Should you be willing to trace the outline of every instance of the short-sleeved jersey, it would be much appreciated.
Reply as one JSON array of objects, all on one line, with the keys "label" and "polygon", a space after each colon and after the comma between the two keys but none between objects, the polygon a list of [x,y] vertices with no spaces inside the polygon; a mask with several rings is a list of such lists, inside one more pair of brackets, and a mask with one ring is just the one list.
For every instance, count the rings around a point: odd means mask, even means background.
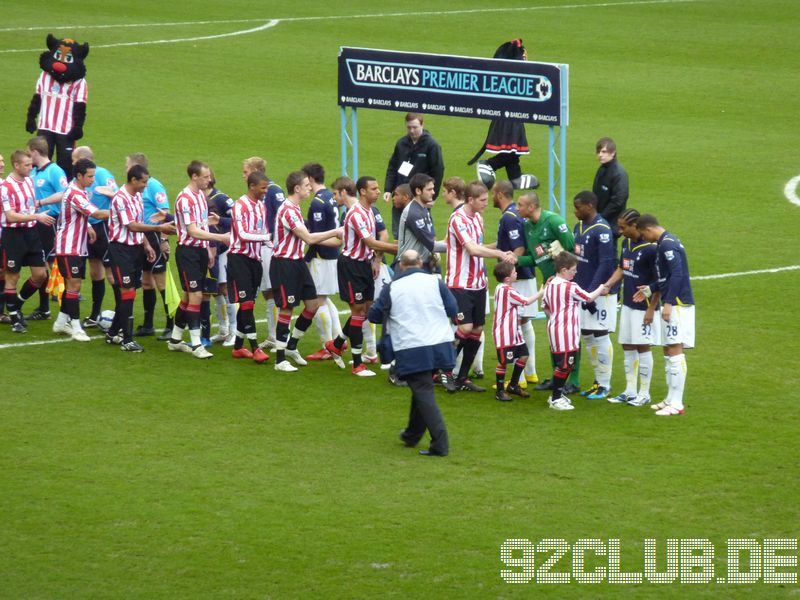
[{"label": "short-sleeved jersey", "polygon": [[210,241],[193,238],[189,233],[187,225],[193,224],[204,231],[208,231],[208,208],[205,195],[202,191],[194,192],[187,185],[178,196],[175,206],[176,225],[178,236],[178,244],[183,246],[204,248],[208,248]]},{"label": "short-sleeved jersey", "polygon": [[[499,221],[497,239],[497,249],[503,251],[513,251],[519,248],[525,248],[525,242],[524,219],[520,216],[515,203],[511,203],[503,212]],[[529,267],[521,267],[516,267],[518,279],[533,279],[533,270]]]},{"label": "short-sleeved jersey", "polygon": [[682,305],[694,305],[695,303],[691,286],[688,262],[684,246],[675,235],[665,231],[660,237],[658,243],[658,258],[657,262],[658,274],[658,288],[661,292],[661,304]]},{"label": "short-sleeved jersey", "polygon": [[580,319],[581,303],[589,301],[590,297],[582,288],[573,281],[568,281],[556,275],[547,286],[543,298],[543,307],[548,314],[547,329],[551,352],[556,353],[563,353],[577,351],[580,346]]},{"label": "short-sleeved jersey", "polygon": [[574,252],[578,259],[578,268],[574,282],[586,290],[593,290],[608,280],[616,268],[615,244],[612,231],[609,225],[598,213],[588,224],[580,221],[575,225],[574,232],[575,243]]},{"label": "short-sleeved jersey", "polygon": [[2,214],[0,214],[0,224],[2,227],[19,228],[31,228],[36,226],[36,221],[17,222],[13,223],[9,222],[5,215],[5,211],[11,211],[26,215],[31,215],[35,214],[35,200],[34,183],[31,177],[27,177],[20,181],[13,175],[9,175],[0,186],[0,202],[2,205]]},{"label": "short-sleeved jersey", "polygon": [[[232,219],[232,211],[234,204],[234,200],[230,198],[227,194],[213,187],[207,196],[207,201],[209,212],[215,213],[219,219],[218,224],[209,226],[209,230],[214,233],[228,233],[231,231]],[[228,250],[228,246],[219,242],[211,242],[217,249],[218,254],[222,254]]]},{"label": "short-sleeved jersey", "polygon": [[73,181],[68,187],[62,198],[61,207],[55,239],[55,254],[59,256],[88,256],[87,239],[88,217],[99,209],[89,201],[87,194],[77,186]]},{"label": "short-sleeved jersey", "polygon": [[130,194],[124,185],[114,195],[109,208],[110,214],[108,224],[108,240],[127,245],[141,245],[144,240],[144,232],[132,231],[127,226],[132,223],[142,223],[143,215],[143,201],[140,193]]},{"label": "short-sleeved jersey", "polygon": [[371,205],[371,210],[375,219],[376,227],[376,237],[383,231],[387,230],[386,226],[381,213],[377,206]]},{"label": "short-sleeved jersey", "polygon": [[231,232],[232,236],[232,241],[228,252],[232,254],[239,254],[255,260],[261,260],[261,250],[263,242],[247,240],[243,237],[249,234],[263,235],[268,233],[266,222],[264,203],[259,201],[254,202],[245,194],[234,203]]},{"label": "short-sleeved jersey", "polygon": [[[56,193],[66,191],[69,184],[65,173],[63,169],[55,163],[50,162],[41,169],[34,167],[31,173],[34,185],[36,200],[42,200]],[[52,204],[41,206],[37,212],[43,212],[57,218],[60,211],[60,201]]]},{"label": "short-sleeved jersey", "polygon": [[[99,210],[109,209],[113,195],[110,197],[95,191],[97,187],[107,186],[112,189],[115,194],[118,189],[116,181],[112,173],[107,169],[97,166],[95,174],[95,182],[86,191],[89,201],[96,206]],[[100,220],[90,217],[89,220],[90,224],[94,224],[100,222]]]},{"label": "short-sleeved jersey", "polygon": [[170,207],[167,191],[160,181],[150,176],[146,187],[142,194],[142,198],[144,209],[144,223],[149,224],[155,224],[150,218],[160,210],[164,210],[169,211]]},{"label": "short-sleeved jersey", "polygon": [[264,197],[267,223],[269,228],[270,233],[275,239],[275,229],[277,214],[278,210],[285,200],[285,196],[284,192],[280,186],[270,179],[267,191]]},{"label": "short-sleeved jersey", "polygon": [[646,285],[650,286],[656,283],[658,278],[656,265],[657,259],[657,244],[653,242],[647,242],[643,239],[633,240],[627,238],[623,241],[620,256],[619,265],[623,273],[623,305],[636,310],[647,310],[647,302],[634,302],[633,297],[639,286]]},{"label": "short-sleeved jersey", "polygon": [[430,212],[415,200],[413,200],[404,208],[399,221],[398,256],[410,249],[416,250],[424,262],[428,261],[434,248],[435,242],[435,233],[434,224]]},{"label": "short-sleeved jersey", "polygon": [[343,225],[344,231],[342,255],[354,260],[367,261],[373,258],[374,252],[363,240],[370,238],[375,239],[377,233],[375,216],[371,210],[356,202],[346,213]]},{"label": "short-sleeved jersey", "polygon": [[281,204],[277,211],[275,227],[275,244],[273,248],[273,257],[297,260],[303,259],[304,243],[301,238],[294,234],[294,230],[299,226],[304,226],[304,221],[300,207],[292,202],[290,199]]},{"label": "short-sleeved jersey", "polygon": [[[339,227],[339,217],[336,201],[332,192],[326,188],[319,189],[308,206],[306,226],[310,233],[329,231]],[[317,244],[309,246],[305,259],[319,258],[329,260],[336,260],[339,254],[339,248],[326,246]]]},{"label": "short-sleeved jersey", "polygon": [[88,88],[85,78],[83,78],[70,82],[61,83],[57,81],[48,73],[42,72],[37,80],[36,92],[41,98],[41,105],[38,120],[38,129],[49,131],[62,135],[69,133],[73,126],[73,113],[74,103],[83,103],[87,102]]},{"label": "short-sleeved jersey", "polygon": [[519,323],[518,314],[519,307],[525,305],[525,298],[516,290],[508,284],[501,283],[495,288],[494,301],[495,310],[494,314],[492,334],[496,348],[503,348],[512,347],[522,344],[524,340]]},{"label": "short-sleeved jersey", "polygon": [[487,281],[483,257],[470,255],[466,248],[467,242],[473,242],[482,246],[484,238],[484,228],[482,215],[477,212],[470,216],[464,209],[452,211],[448,224],[447,243],[447,266],[445,282],[448,288],[475,290],[487,288]]}]

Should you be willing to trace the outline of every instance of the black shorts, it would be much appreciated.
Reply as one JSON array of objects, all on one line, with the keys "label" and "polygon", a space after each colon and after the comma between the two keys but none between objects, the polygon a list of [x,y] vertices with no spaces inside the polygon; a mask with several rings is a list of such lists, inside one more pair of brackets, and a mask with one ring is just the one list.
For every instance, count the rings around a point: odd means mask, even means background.
[{"label": "black shorts", "polygon": [[178,245],[176,252],[176,259],[182,290],[186,292],[203,292],[205,280],[208,267],[208,249],[204,248]]},{"label": "black shorts", "polygon": [[102,221],[91,225],[96,234],[96,239],[94,243],[88,243],[88,258],[95,259],[101,260],[104,266],[111,266],[111,260],[109,254],[109,244],[106,221]]},{"label": "black shorts", "polygon": [[341,255],[337,262],[338,285],[341,299],[348,304],[361,304],[374,299],[374,280],[370,261],[358,261]]},{"label": "black shorts", "polygon": [[86,260],[86,256],[66,255],[57,255],[56,259],[59,271],[64,279],[85,279]]},{"label": "black shorts", "polygon": [[141,287],[141,283],[145,254],[144,249],[142,245],[130,245],[117,242],[110,242],[108,252],[111,262],[111,267],[115,282],[122,288],[132,288],[137,289]]},{"label": "black shorts", "polygon": [[36,229],[40,237],[41,245],[45,255],[46,260],[50,262],[55,259],[55,238],[57,227],[58,218],[55,216],[56,221],[51,225],[47,225],[37,222]]},{"label": "black shorts", "polygon": [[449,288],[456,300],[459,308],[459,312],[457,319],[457,324],[471,324],[474,326],[482,326],[485,324],[486,294],[486,289],[476,290],[470,290],[455,288]]},{"label": "black shorts", "polygon": [[153,262],[148,261],[145,257],[144,271],[150,272],[154,274],[165,273],[170,254],[162,252],[161,247],[161,237],[159,232],[146,232],[145,235],[148,242],[155,252],[155,258]]},{"label": "black shorts", "polygon": [[497,348],[498,364],[505,365],[512,363],[517,359],[529,356],[527,345],[523,343],[519,345],[501,348]]},{"label": "black shorts", "polygon": [[273,256],[270,265],[270,278],[275,303],[280,309],[291,308],[299,305],[300,301],[315,299],[317,295],[317,291],[307,264],[304,260],[278,258]]},{"label": "black shorts", "polygon": [[256,260],[241,254],[233,254],[229,252],[227,256],[227,274],[228,298],[231,303],[250,301],[254,301],[257,296],[263,273],[263,268],[260,260]]},{"label": "black shorts", "polygon": [[45,256],[43,251],[40,237],[36,229],[31,227],[21,228],[4,227],[2,235],[3,245],[2,259],[5,270],[10,273],[19,273],[23,266],[36,267],[42,267],[45,263]]}]

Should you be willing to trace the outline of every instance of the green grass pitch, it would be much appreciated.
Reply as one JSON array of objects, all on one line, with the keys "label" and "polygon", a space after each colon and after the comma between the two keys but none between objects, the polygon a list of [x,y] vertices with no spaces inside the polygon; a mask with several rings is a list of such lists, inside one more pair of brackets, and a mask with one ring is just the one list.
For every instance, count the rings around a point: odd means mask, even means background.
[{"label": "green grass pitch", "polygon": [[[408,392],[388,385],[383,377],[358,381],[329,364],[311,365],[293,377],[233,361],[220,350],[211,362],[175,355],[148,338],[144,354],[126,356],[98,341],[7,347],[13,343],[50,340],[49,323],[33,323],[24,339],[0,329],[0,598],[518,597],[795,597],[798,585],[658,585],[506,584],[499,550],[506,539],[620,539],[623,571],[642,571],[644,539],[657,539],[661,567],[667,538],[707,538],[716,546],[715,575],[726,575],[725,540],[799,537],[797,317],[797,270],[697,281],[698,347],[688,354],[687,413],[681,418],[658,420],[650,410],[581,401],[570,415],[547,410],[543,393],[502,406],[488,394],[438,395],[451,434],[451,456],[442,460],[423,459],[396,439],[408,411]],[[0,151],[5,157],[26,142],[25,116],[48,31],[90,42],[87,136],[99,162],[121,178],[125,154],[143,150],[174,201],[190,159],[205,159],[215,168],[220,188],[235,197],[243,192],[240,167],[245,156],[265,155],[271,176],[282,183],[289,171],[315,159],[339,175],[339,116],[336,101],[336,56],[340,45],[490,57],[498,43],[521,35],[532,59],[570,64],[571,123],[568,140],[568,197],[590,186],[596,168],[594,142],[612,135],[631,178],[631,206],[654,213],[684,241],[694,276],[797,265],[799,209],[784,198],[783,185],[800,172],[798,148],[797,3],[792,0],[545,0],[533,2],[345,2],[106,2],[58,3],[39,1],[3,5],[0,27]],[[466,162],[484,139],[485,121],[430,116],[425,123],[445,149],[446,175],[474,176]],[[403,132],[402,113],[360,111],[361,172],[382,176],[394,142]],[[545,178],[546,129],[528,126],[533,153],[522,166]],[[539,375],[548,375],[545,329],[536,323]],[[663,395],[662,358],[656,356],[653,396]],[[621,349],[616,347],[614,387],[623,384]],[[497,210],[487,208],[487,238],[494,239]],[[259,27],[272,18],[281,22],[262,31],[212,38]],[[440,234],[447,221],[442,204],[433,210]],[[493,373],[494,351],[486,348],[485,372]],[[572,551],[553,568],[569,573]],[[317,346],[313,332],[300,346],[310,352]],[[609,561],[589,554],[590,569]]]}]

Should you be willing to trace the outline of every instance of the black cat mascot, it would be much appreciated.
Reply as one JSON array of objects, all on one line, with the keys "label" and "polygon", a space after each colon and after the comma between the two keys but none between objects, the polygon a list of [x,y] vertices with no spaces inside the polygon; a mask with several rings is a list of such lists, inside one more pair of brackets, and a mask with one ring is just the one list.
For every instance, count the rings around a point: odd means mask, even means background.
[{"label": "black cat mascot", "polygon": [[[519,156],[529,154],[529,148],[524,126],[522,122],[505,119],[492,119],[486,139],[482,147],[467,164],[471,165],[478,161],[478,177],[491,189],[495,182],[497,169],[505,168],[508,178],[515,189],[534,189],[538,187],[539,183],[535,175],[522,174]],[[527,52],[521,39],[515,39],[501,45],[494,54],[494,58],[513,60],[527,60]],[[495,155],[487,161],[478,160],[486,150]]]},{"label": "black cat mascot", "polygon": [[42,72],[37,81],[35,93],[28,108],[26,129],[30,134],[36,131],[48,141],[50,159],[55,149],[57,156],[57,164],[68,174],[72,172],[71,154],[74,142],[83,137],[83,128],[86,116],[87,89],[85,60],[89,51],[88,43],[80,44],[69,38],[59,39],[48,33],[47,40],[48,50],[40,55],[39,61]]}]

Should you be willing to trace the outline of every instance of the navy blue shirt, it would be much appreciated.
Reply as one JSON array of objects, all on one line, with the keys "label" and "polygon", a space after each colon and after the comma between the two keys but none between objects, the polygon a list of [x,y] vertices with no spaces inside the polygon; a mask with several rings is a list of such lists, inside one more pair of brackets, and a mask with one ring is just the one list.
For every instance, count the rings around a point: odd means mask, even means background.
[{"label": "navy blue shirt", "polygon": [[[232,210],[235,202],[223,192],[213,187],[208,195],[207,200],[209,212],[213,212],[219,216],[219,224],[209,227],[209,231],[215,233],[229,233],[232,225]],[[228,247],[217,242],[213,242],[216,246],[220,254],[226,252]]]},{"label": "navy blue shirt", "polygon": [[[503,251],[513,251],[518,248],[525,248],[524,220],[519,214],[515,203],[511,203],[503,212],[499,222],[497,238],[497,249]],[[533,279],[533,270],[529,267],[520,267],[516,267],[518,280]]]},{"label": "navy blue shirt", "polygon": [[275,233],[276,217],[278,209],[285,200],[285,194],[281,187],[270,179],[268,188],[264,198],[266,213],[266,219],[269,231],[274,240]]},{"label": "navy blue shirt", "polygon": [[576,224],[574,230],[575,245],[574,252],[578,258],[578,268],[574,281],[587,292],[591,292],[608,280],[616,268],[615,245],[612,231],[609,225],[603,217],[598,214],[588,224],[581,221]]},{"label": "navy blue shirt", "polygon": [[684,246],[677,237],[666,231],[660,237],[658,243],[658,259],[657,263],[658,275],[658,288],[661,292],[661,300],[662,304],[668,303],[672,305],[695,305],[691,287],[689,269]]},{"label": "navy blue shirt", "polygon": [[619,265],[623,272],[623,305],[636,310],[647,310],[647,302],[635,302],[632,297],[637,291],[639,286],[652,285],[657,282],[658,277],[656,264],[657,260],[657,244],[653,242],[647,242],[642,239],[638,240],[624,239],[621,251]]},{"label": "navy blue shirt", "polygon": [[387,229],[382,216],[378,208],[373,204],[371,208],[376,221],[376,239],[378,238],[378,234]]},{"label": "navy blue shirt", "polygon": [[[336,201],[332,192],[326,188],[319,190],[311,201],[308,208],[306,227],[310,233],[330,231],[339,227],[339,217]],[[326,246],[317,244],[309,246],[306,256],[306,260],[318,257],[322,259],[331,260],[337,259],[339,254],[339,248]]]}]

